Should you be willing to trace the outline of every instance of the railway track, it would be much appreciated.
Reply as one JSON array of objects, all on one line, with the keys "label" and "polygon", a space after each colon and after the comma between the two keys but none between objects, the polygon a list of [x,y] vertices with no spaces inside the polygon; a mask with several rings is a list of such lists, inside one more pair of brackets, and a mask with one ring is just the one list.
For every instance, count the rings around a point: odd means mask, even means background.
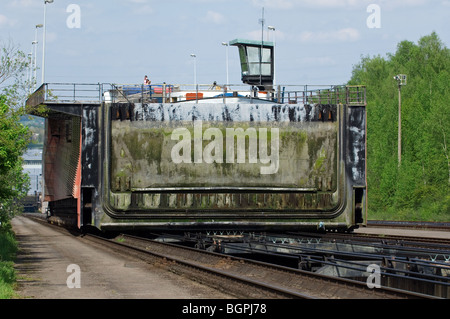
[{"label": "railway track", "polygon": [[385,287],[370,289],[367,284],[352,280],[327,276],[267,263],[250,260],[181,246],[127,235],[122,235],[114,240],[107,240],[87,234],[87,240],[95,241],[102,245],[107,245],[114,250],[132,251],[135,256],[152,263],[157,264],[171,271],[185,275],[193,279],[217,288],[226,287],[227,292],[235,295],[240,298],[290,298],[313,299],[336,299],[340,298],[351,299],[389,299],[432,298],[434,297]]},{"label": "railway track", "polygon": [[233,242],[222,243],[221,248],[223,252],[236,255],[249,254],[260,256],[268,256],[274,260],[279,260],[293,267],[328,275],[354,279],[366,282],[367,278],[367,267],[375,267],[379,270],[381,285],[413,291],[424,294],[448,298],[450,294],[450,247],[445,240],[431,243],[416,239],[402,240],[376,237],[356,236],[352,234],[320,233],[294,233],[285,235],[275,234],[265,234],[253,241]]},{"label": "railway track", "polygon": [[331,240],[352,241],[372,243],[381,243],[393,245],[409,246],[412,247],[434,248],[450,249],[450,239],[446,238],[424,237],[417,237],[402,235],[389,235],[381,233],[377,234],[359,233],[317,233],[295,232],[290,232],[291,235],[299,237],[303,236],[305,237],[325,239]]},{"label": "railway track", "polygon": [[[408,291],[404,289],[389,287],[383,283],[379,288],[370,288],[366,280],[370,274],[366,273],[363,281],[344,278],[313,272],[309,269],[295,269],[270,263],[260,262],[254,260],[182,246],[123,234],[113,239],[107,239],[90,234],[86,234],[82,238],[105,248],[128,255],[132,254],[137,258],[210,286],[227,292],[239,298],[280,298],[313,299],[336,299],[340,298],[349,299],[357,298],[372,299],[386,299],[439,298],[431,294]],[[327,251],[325,260],[318,260],[323,265],[327,264],[337,266],[335,252]],[[293,256],[301,261],[298,266],[314,263],[313,257],[321,258],[316,252],[305,257]],[[281,255],[288,256],[284,249],[293,247],[287,243],[274,243],[279,251],[275,253],[277,256],[280,251],[284,251]],[[228,246],[224,243],[223,249]],[[311,243],[314,239],[309,239]],[[345,251],[340,252],[345,255]]]}]

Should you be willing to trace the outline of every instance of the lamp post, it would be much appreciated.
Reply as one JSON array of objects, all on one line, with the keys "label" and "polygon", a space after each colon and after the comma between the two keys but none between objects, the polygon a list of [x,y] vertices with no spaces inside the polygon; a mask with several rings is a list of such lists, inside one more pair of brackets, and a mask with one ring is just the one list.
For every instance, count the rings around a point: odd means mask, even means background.
[{"label": "lamp post", "polygon": [[34,90],[36,89],[37,81],[37,44],[38,46],[37,36],[38,28],[42,28],[43,26],[43,24],[37,24],[35,27],[35,40],[32,42],[34,46],[34,59],[33,63],[34,77],[34,86],[33,84]]},{"label": "lamp post", "polygon": [[398,85],[399,105],[398,110],[398,165],[400,168],[401,164],[401,150],[402,146],[401,141],[401,87],[407,83],[407,76],[403,74],[401,74],[394,76],[395,81],[397,79]]},{"label": "lamp post", "polygon": [[31,92],[31,84],[33,71],[32,68],[33,54],[31,51],[28,55],[28,62],[27,79],[27,87],[30,94]]},{"label": "lamp post", "polygon": [[38,43],[35,39],[34,41],[32,41],[33,48],[32,51],[32,55],[31,68],[32,72],[31,79],[33,82],[32,86],[31,86],[34,91],[36,87],[36,56],[37,52],[36,51],[36,47]]},{"label": "lamp post", "polygon": [[229,82],[229,73],[228,56],[228,51],[229,43],[227,42],[222,42],[222,45],[225,46],[226,46],[226,83],[228,86]]},{"label": "lamp post", "polygon": [[273,84],[275,88],[276,82],[276,72],[275,55],[276,43],[275,34],[276,36],[275,30],[276,30],[274,26],[268,26],[268,30],[273,31],[274,43],[274,47],[272,59],[273,59],[274,75]]},{"label": "lamp post", "polygon": [[197,86],[197,76],[196,72],[197,74],[196,65],[196,54],[192,54],[190,55],[193,59],[194,57],[194,84],[196,88]]},{"label": "lamp post", "polygon": [[55,1],[53,0],[44,0],[44,21],[43,40],[43,47],[42,66],[42,84],[45,83],[45,54],[46,36],[46,8],[48,3],[52,3]]}]

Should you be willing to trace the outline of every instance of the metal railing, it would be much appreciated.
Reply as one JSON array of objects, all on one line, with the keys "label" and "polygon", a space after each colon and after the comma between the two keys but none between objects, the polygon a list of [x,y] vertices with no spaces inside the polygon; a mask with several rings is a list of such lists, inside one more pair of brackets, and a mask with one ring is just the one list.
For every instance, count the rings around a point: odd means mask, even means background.
[{"label": "metal railing", "polygon": [[336,104],[359,105],[366,105],[366,90],[365,86],[347,86],[343,85],[339,86],[328,86],[306,85],[300,88],[293,86],[284,86],[280,94],[280,103],[299,104],[297,103],[306,104]]},{"label": "metal railing", "polygon": [[173,103],[185,101],[192,101],[197,102],[212,99],[222,99],[224,104],[230,97],[246,99],[261,99],[283,104],[333,104],[366,105],[366,86],[298,85],[280,85],[268,91],[259,91],[256,87],[240,84],[217,85],[217,83],[192,85],[186,84],[163,84],[149,85],[98,83],[94,84],[82,83],[45,83],[30,97],[27,103],[36,105],[48,103],[69,104],[99,104],[103,102],[148,103]]},{"label": "metal railing", "polygon": [[76,83],[45,83],[43,92],[45,101],[56,101],[59,103],[80,103],[84,102],[93,103],[102,103],[102,98],[103,84],[97,83],[98,84]]}]

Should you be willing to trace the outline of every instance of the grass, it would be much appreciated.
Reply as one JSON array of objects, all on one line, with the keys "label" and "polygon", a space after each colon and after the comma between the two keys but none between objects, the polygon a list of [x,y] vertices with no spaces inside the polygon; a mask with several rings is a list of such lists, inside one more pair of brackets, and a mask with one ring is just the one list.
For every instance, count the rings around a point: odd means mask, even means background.
[{"label": "grass", "polygon": [[377,211],[369,210],[368,217],[369,220],[383,220],[406,221],[419,221],[442,222],[448,222],[450,219],[450,212],[442,210],[434,212],[430,209],[409,209],[405,208],[401,209],[389,208],[390,209],[381,210]]},{"label": "grass", "polygon": [[17,250],[17,243],[13,233],[9,225],[2,224],[0,227],[0,299],[9,299],[14,297],[15,293],[14,288],[16,280],[16,276],[14,268],[14,260]]}]

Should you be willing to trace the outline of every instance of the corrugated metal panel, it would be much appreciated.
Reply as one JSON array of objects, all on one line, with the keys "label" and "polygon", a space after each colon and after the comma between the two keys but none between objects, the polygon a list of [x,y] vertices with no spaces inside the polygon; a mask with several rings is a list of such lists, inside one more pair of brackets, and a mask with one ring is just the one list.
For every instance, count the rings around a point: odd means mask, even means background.
[{"label": "corrugated metal panel", "polygon": [[45,201],[55,201],[72,197],[74,192],[75,180],[80,159],[80,139],[81,125],[80,118],[76,117],[56,117],[47,119],[47,140],[44,157],[45,167]]}]

